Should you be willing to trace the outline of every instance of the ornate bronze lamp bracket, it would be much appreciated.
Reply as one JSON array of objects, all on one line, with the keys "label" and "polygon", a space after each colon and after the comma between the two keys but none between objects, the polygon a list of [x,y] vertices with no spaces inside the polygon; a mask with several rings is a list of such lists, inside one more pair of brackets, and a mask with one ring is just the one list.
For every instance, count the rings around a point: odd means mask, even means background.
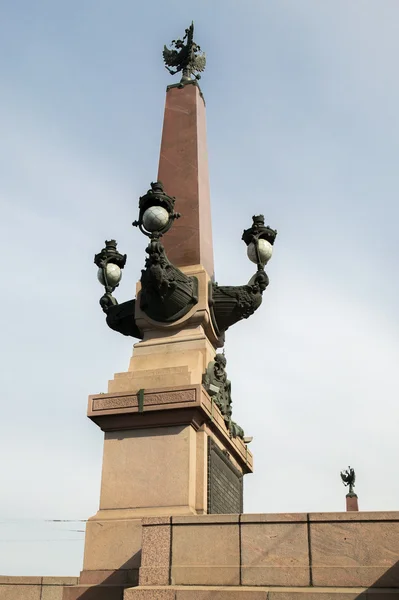
[{"label": "ornate bronze lamp bracket", "polygon": [[119,253],[116,248],[118,243],[114,240],[105,241],[105,246],[100,253],[96,254],[94,258],[94,262],[98,268],[98,279],[105,289],[105,293],[100,300],[100,304],[104,312],[107,313],[110,306],[117,305],[117,300],[112,296],[112,292],[118,287],[122,276],[122,270],[126,264],[127,256]]},{"label": "ornate bronze lamp bracket", "polygon": [[242,237],[247,246],[247,252],[249,259],[257,265],[257,271],[247,284],[242,286],[220,286],[216,283],[211,283],[209,289],[209,303],[212,321],[217,334],[222,340],[226,330],[237,322],[250,316],[258,309],[262,302],[262,295],[269,283],[269,279],[264,269],[265,265],[271,257],[273,246],[277,232],[264,224],[264,215],[253,216],[253,223],[252,227],[244,231]]},{"label": "ornate bronze lamp bracket", "polygon": [[150,238],[150,243],[146,249],[147,257],[141,277],[141,284],[140,307],[148,317],[159,322],[173,322],[184,316],[198,301],[198,282],[196,278],[187,276],[170,262],[167,257],[160,239],[171,227],[175,219],[179,218],[180,214],[174,212],[175,198],[169,196],[165,193],[161,182],[151,183],[151,189],[139,199],[139,219],[133,222],[133,226],[138,226],[143,233]]}]

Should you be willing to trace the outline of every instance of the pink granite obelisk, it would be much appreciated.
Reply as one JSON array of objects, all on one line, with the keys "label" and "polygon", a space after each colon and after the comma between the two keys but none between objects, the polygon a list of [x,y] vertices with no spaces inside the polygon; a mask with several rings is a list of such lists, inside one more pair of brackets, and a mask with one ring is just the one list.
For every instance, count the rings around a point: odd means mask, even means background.
[{"label": "pink granite obelisk", "polygon": [[358,502],[358,496],[355,494],[347,494],[346,497],[346,511],[359,511]]},{"label": "pink granite obelisk", "polygon": [[243,439],[231,435],[223,415],[203,386],[203,377],[221,342],[211,319],[209,290],[214,271],[208,165],[206,141],[205,105],[199,86],[193,80],[182,85],[172,85],[167,88],[158,177],[167,194],[176,198],[174,209],[182,215],[162,239],[168,259],[196,282],[197,299],[192,309],[173,322],[158,322],[148,317],[140,305],[141,283],[137,284],[135,318],[143,339],[135,344],[128,371],[118,373],[109,381],[108,392],[89,397],[88,415],[104,432],[104,451],[99,510],[87,521],[83,569],[78,584],[65,591],[63,600],[93,599],[122,600],[123,588],[136,584],[141,563],[142,523],[149,518],[170,522],[171,516],[205,516],[210,510],[210,456],[228,456],[230,473],[234,473],[237,490],[236,499],[242,491],[242,476],[253,471],[253,458]]},{"label": "pink granite obelisk", "polygon": [[206,136],[206,115],[204,99],[198,86],[194,81],[182,87],[178,85],[171,85],[167,89],[159,165],[158,180],[162,182],[167,194],[176,197],[175,209],[181,216],[162,240],[169,259],[177,268],[201,264],[213,280],[214,268],[208,162]]}]

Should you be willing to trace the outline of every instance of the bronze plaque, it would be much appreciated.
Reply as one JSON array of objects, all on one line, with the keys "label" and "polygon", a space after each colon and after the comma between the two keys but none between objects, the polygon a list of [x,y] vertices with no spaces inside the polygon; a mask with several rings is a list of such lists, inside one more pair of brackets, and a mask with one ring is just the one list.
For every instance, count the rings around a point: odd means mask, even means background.
[{"label": "bronze plaque", "polygon": [[243,512],[243,476],[232,463],[227,454],[220,449],[210,436],[208,436],[208,505],[207,510],[208,514],[239,514]]}]

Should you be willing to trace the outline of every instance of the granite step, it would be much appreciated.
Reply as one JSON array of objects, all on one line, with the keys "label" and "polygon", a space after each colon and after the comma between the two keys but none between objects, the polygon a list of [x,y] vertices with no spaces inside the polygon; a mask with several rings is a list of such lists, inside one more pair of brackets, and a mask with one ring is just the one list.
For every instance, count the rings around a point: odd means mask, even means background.
[{"label": "granite step", "polygon": [[188,586],[172,586],[164,587],[155,586],[151,587],[138,587],[125,589],[123,600],[399,600],[399,589],[377,588],[372,589],[360,588],[349,588],[335,587],[323,588],[305,587],[301,588],[271,587],[248,587],[242,586],[238,587]]}]

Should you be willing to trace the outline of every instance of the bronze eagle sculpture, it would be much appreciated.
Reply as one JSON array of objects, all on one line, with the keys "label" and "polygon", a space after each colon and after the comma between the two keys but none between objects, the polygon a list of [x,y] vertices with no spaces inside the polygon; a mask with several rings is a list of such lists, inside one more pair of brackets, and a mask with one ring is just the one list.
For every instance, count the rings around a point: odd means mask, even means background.
[{"label": "bronze eagle sculpture", "polygon": [[170,49],[164,46],[163,55],[165,66],[171,75],[175,75],[182,70],[182,78],[180,82],[182,85],[195,80],[191,79],[193,74],[197,81],[202,76],[198,73],[204,71],[206,64],[206,57],[199,45],[195,43],[193,38],[194,32],[194,23],[192,22],[189,28],[186,29],[183,39],[172,40],[171,45],[175,47]]},{"label": "bronze eagle sculpture", "polygon": [[343,471],[340,473],[342,481],[344,485],[349,487],[349,495],[353,495],[354,493],[355,480],[356,478],[354,469],[349,466],[347,470]]}]

